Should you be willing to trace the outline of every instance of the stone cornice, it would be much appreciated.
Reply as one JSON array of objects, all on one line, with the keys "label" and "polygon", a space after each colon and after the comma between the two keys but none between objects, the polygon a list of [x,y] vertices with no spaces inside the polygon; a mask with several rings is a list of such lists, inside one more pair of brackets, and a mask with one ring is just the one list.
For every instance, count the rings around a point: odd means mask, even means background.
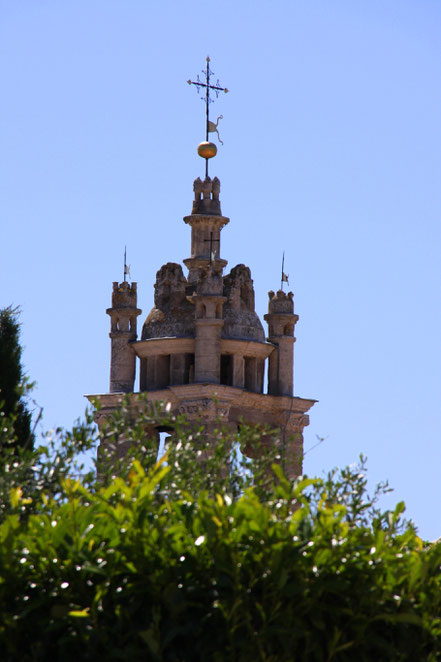
[{"label": "stone cornice", "polygon": [[136,396],[143,395],[148,401],[157,402],[161,401],[165,403],[170,402],[173,409],[178,406],[180,401],[214,400],[238,407],[247,407],[255,408],[263,412],[289,412],[293,414],[305,414],[317,402],[316,400],[297,397],[283,396],[255,393],[242,389],[229,386],[212,384],[189,384],[185,385],[173,386],[164,389],[153,391],[148,391],[142,394],[138,393],[127,394],[123,393],[109,393],[84,396],[92,403],[97,400],[100,404],[102,410],[112,410],[121,404],[126,397],[132,400]]},{"label": "stone cornice", "polygon": [[190,354],[194,353],[194,338],[165,337],[166,338],[157,338],[142,340],[132,344],[138,357],[141,358],[145,358],[151,356],[186,353]]},{"label": "stone cornice", "polygon": [[188,216],[183,217],[184,222],[192,226],[194,224],[200,224],[213,223],[222,227],[229,223],[230,219],[227,217],[216,215],[193,214]]},{"label": "stone cornice", "polygon": [[[167,337],[142,340],[131,344],[139,358],[146,358],[150,356],[187,353],[192,354],[195,350],[195,338],[190,338]],[[245,340],[227,339],[222,338],[221,341],[221,354],[237,355],[265,359],[271,354],[274,349],[274,345],[270,343],[265,343]],[[208,320],[211,322],[220,322],[223,320]]]}]

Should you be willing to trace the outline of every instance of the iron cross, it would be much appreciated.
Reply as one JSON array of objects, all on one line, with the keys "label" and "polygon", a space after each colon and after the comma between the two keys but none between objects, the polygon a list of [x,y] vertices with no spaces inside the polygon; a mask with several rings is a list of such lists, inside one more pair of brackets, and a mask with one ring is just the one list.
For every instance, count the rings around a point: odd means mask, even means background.
[{"label": "iron cross", "polygon": [[229,89],[221,87],[218,78],[215,85],[210,84],[210,77],[215,74],[210,68],[209,64],[211,59],[207,56],[206,61],[206,70],[201,72],[205,75],[205,82],[201,81],[198,74],[197,81],[187,80],[188,84],[197,86],[196,87],[199,94],[202,88],[205,88],[201,97],[205,101],[206,107],[206,140],[208,143],[209,125],[209,104],[215,100],[210,97],[210,90],[215,91],[216,99],[221,91],[227,93]]},{"label": "iron cross", "polygon": [[203,241],[211,243],[210,244],[210,264],[212,264],[212,259],[214,254],[213,247],[213,243],[217,242],[220,246],[220,239],[213,239],[213,232],[210,232],[210,239],[206,239]]}]

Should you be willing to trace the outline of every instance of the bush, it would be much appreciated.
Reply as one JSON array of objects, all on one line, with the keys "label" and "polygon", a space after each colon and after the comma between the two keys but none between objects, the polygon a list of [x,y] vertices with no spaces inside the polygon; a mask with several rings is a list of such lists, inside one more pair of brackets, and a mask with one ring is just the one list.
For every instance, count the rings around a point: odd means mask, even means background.
[{"label": "bush", "polygon": [[251,469],[237,451],[241,444],[257,443],[256,430],[243,428],[234,438],[219,428],[216,453],[209,454],[203,428],[190,427],[183,418],[162,412],[162,424],[172,431],[174,440],[161,460],[155,463],[156,448],[144,438],[145,425],[159,413],[143,411],[135,421],[127,420],[128,410],[124,408],[110,424],[106,434],[117,447],[123,437],[138,447],[129,461],[118,466],[118,475],[106,475],[102,463],[100,478],[85,473],[80,463],[72,467],[78,448],[93,447],[96,441],[90,425],[58,436],[59,451],[35,451],[23,470],[23,487],[19,483],[20,466],[4,479],[2,522],[0,526],[0,648],[3,660],[92,660],[215,661],[370,660],[438,660],[441,646],[440,545],[424,545],[409,522],[402,520],[403,503],[390,512],[379,511],[376,499],[388,486],[380,485],[371,499],[367,494],[364,460],[357,467],[333,472],[325,479],[300,478],[292,483],[285,478],[277,455],[257,461]]}]

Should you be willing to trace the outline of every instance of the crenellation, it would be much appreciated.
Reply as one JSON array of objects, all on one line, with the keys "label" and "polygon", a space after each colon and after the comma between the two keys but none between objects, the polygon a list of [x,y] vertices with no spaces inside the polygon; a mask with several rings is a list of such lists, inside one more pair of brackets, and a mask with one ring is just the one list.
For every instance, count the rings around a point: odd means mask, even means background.
[{"label": "crenellation", "polygon": [[112,297],[112,307],[117,308],[128,308],[132,307],[136,308],[137,302],[137,283],[135,282],[130,284],[126,281],[119,283],[117,282],[113,282]]},{"label": "crenellation", "polygon": [[268,292],[269,302],[269,308],[268,306],[269,313],[279,313],[292,314],[294,311],[293,292],[286,293],[280,289],[276,294],[272,290]]},{"label": "crenellation", "polygon": [[202,181],[199,177],[195,179],[193,184],[194,196],[192,211],[192,215],[198,214],[207,215],[221,215],[221,210],[219,198],[220,192],[220,181],[216,176],[213,180],[208,176]]}]

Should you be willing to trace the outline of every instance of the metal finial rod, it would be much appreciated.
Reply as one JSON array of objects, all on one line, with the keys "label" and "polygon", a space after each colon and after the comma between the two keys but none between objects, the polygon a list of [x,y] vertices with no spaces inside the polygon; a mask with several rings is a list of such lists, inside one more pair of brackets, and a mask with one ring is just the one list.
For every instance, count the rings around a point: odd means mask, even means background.
[{"label": "metal finial rod", "polygon": [[[206,69],[201,72],[205,75],[205,82],[202,82],[199,78],[199,74],[197,77],[197,81],[192,81],[191,79],[187,81],[189,85],[195,85],[197,89],[198,93],[200,93],[200,88],[205,88],[205,92],[201,98],[205,100],[206,108],[206,142],[208,142],[208,136],[210,131],[209,110],[209,104],[215,100],[210,97],[210,90],[214,91],[217,97],[220,92],[228,93],[228,89],[220,86],[218,79],[215,85],[210,84],[210,77],[214,73],[209,67],[210,59],[207,55],[206,62]],[[208,177],[208,158],[206,158],[206,177]]]},{"label": "metal finial rod", "polygon": [[126,282],[126,279],[127,275],[130,279],[131,277],[130,271],[131,265],[127,265],[126,256],[126,247],[125,245],[124,256],[124,282]]},{"label": "metal finial rod", "polygon": [[283,292],[283,283],[286,282],[289,286],[289,275],[285,274],[284,269],[284,251],[283,253],[282,261],[281,276],[281,289]]},{"label": "metal finial rod", "polygon": [[[210,79],[209,56],[208,58],[207,56],[206,73],[206,79],[207,83],[206,84],[206,141],[208,142],[209,111],[209,107],[210,99],[209,101]],[[206,158],[207,168],[208,166],[208,161]]]}]

